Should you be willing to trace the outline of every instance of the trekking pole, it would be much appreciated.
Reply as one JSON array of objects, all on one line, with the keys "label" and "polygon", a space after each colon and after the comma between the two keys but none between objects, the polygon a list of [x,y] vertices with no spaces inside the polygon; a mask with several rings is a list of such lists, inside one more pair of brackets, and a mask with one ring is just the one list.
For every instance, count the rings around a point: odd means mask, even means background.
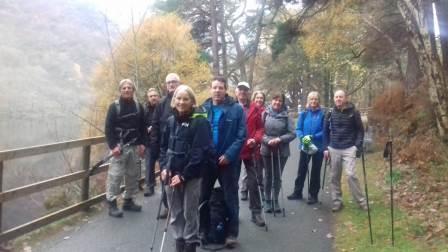
[{"label": "trekking pole", "polygon": [[[152,241],[150,249],[150,251],[153,251],[154,244],[156,236],[158,229],[159,222],[160,218],[160,213],[163,200],[161,196],[157,212],[156,221],[155,229],[153,235]],[[162,192],[162,194],[165,189],[164,190],[164,186],[163,182],[161,184]]]},{"label": "trekking pole", "polygon": [[321,189],[324,190],[325,184],[326,173],[328,161],[325,157],[324,160],[325,160],[324,163],[324,167],[323,180]]},{"label": "trekking pole", "polygon": [[274,198],[275,194],[274,190],[274,155],[273,157],[274,153],[272,149],[271,152],[271,205],[274,218],[276,215],[274,207]]},{"label": "trekking pole", "polygon": [[[324,193],[325,182],[326,174],[327,167],[328,161],[325,157],[324,159],[324,170],[322,182],[321,193]],[[322,201],[319,202],[322,204]],[[321,196],[320,198],[322,198]]]},{"label": "trekking pole", "polygon": [[391,133],[389,130],[389,138],[386,144],[383,156],[385,159],[389,159],[390,182],[390,195],[391,215],[391,236],[392,246],[394,246],[394,212],[393,193],[393,178],[392,159],[392,140]]},{"label": "trekking pole", "polygon": [[281,166],[280,151],[279,147],[278,149],[278,166],[279,180],[280,186],[280,190],[282,201],[282,209],[283,217],[285,217],[286,216],[285,211],[285,200],[283,190],[281,178],[282,177]]},{"label": "trekking pole", "polygon": [[368,214],[369,228],[370,235],[371,245],[373,245],[373,237],[371,223],[370,207],[369,203],[368,192],[367,181],[365,163],[365,159],[364,152],[365,151],[361,150],[362,162],[363,171],[364,179],[366,201]]},{"label": "trekking pole", "polygon": [[[108,162],[113,156],[114,155],[110,152],[108,155],[94,165],[92,167],[89,171],[88,173],[89,175],[90,176],[96,173],[95,172],[95,171],[104,164]],[[133,139],[127,143],[120,147],[120,151],[121,151],[128,147],[132,144],[138,139],[136,138]]]},{"label": "trekking pole", "polygon": [[311,155],[307,154],[306,153],[307,157],[307,163],[306,161],[307,166],[307,170],[306,174],[308,183],[307,192],[308,190],[308,197],[310,194],[310,177],[311,173],[310,168],[310,164],[309,164],[311,159]]},{"label": "trekking pole", "polygon": [[[174,194],[176,190],[176,187],[173,187],[172,189],[171,200],[169,202],[171,203],[168,206],[168,212],[167,216],[166,225],[165,225],[160,248],[160,252],[163,252],[163,249],[166,236],[170,220],[172,208],[172,206],[174,198]],[[170,178],[168,181],[169,181],[172,179]]]},{"label": "trekking pole", "polygon": [[259,197],[260,198],[261,208],[262,215],[265,223],[265,230],[267,233],[268,229],[268,225],[265,211],[263,202],[262,201],[262,194],[261,190],[262,186],[262,182],[259,183],[261,180],[259,176],[258,167],[254,154],[252,154],[252,158],[254,166],[254,170],[255,172],[257,185]]}]

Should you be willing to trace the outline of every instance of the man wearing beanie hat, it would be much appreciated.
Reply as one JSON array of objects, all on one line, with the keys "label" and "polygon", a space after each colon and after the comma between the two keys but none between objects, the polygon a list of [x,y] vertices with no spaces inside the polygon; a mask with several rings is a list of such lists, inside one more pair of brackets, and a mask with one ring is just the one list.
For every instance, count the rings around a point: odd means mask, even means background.
[{"label": "man wearing beanie hat", "polygon": [[[167,121],[169,117],[173,114],[171,107],[171,101],[175,90],[180,84],[180,79],[177,73],[169,73],[166,77],[165,81],[166,87],[167,95],[163,97],[153,113],[152,122],[152,127],[150,136],[151,154],[154,157],[159,158],[160,147],[160,143],[161,137],[166,128]],[[162,200],[165,207],[158,217],[162,218],[166,218],[168,213],[168,204],[165,191],[162,189]]]},{"label": "man wearing beanie hat", "polygon": [[124,175],[125,177],[125,186],[123,210],[128,211],[141,212],[141,206],[134,203],[134,199],[138,190],[138,185],[139,167],[137,166],[138,156],[143,157],[145,148],[144,146],[146,134],[145,133],[145,126],[143,112],[143,107],[134,99],[135,87],[134,83],[129,79],[123,79],[119,84],[120,97],[110,105],[107,114],[105,125],[105,132],[107,143],[113,155],[107,177],[106,187],[106,198],[109,205],[109,215],[113,217],[122,217],[123,213],[117,206],[117,198],[121,191],[120,186]]}]

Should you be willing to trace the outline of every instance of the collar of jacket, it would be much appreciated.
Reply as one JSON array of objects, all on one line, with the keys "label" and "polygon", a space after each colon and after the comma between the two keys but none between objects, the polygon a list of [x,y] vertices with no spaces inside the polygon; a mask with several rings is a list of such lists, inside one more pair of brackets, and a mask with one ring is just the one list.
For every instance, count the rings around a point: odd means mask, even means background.
[{"label": "collar of jacket", "polygon": [[[237,102],[234,99],[227,94],[226,95],[224,99],[223,103],[219,104],[221,105],[230,106]],[[208,98],[204,103],[203,106],[206,110],[210,110],[211,106],[213,105],[212,98]]]},{"label": "collar of jacket", "polygon": [[333,109],[336,111],[341,112],[349,111],[351,110],[355,110],[355,105],[353,103],[349,102],[347,102],[345,106],[341,109],[340,109],[335,106],[334,107]]},{"label": "collar of jacket", "polygon": [[320,106],[318,107],[314,110],[309,107],[307,107],[306,111],[312,113],[316,113],[321,111],[321,107]]},{"label": "collar of jacket", "polygon": [[274,111],[271,105],[269,105],[266,110],[266,111],[270,116],[275,117],[288,117],[288,113],[286,109],[284,109],[278,112]]}]

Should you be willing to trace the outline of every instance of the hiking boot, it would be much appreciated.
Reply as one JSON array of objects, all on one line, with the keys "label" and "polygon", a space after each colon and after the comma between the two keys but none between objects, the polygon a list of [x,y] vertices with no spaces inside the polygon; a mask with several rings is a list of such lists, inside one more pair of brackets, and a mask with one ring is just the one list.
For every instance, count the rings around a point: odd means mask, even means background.
[{"label": "hiking boot", "polygon": [[364,211],[368,211],[368,208],[366,203],[364,203],[366,202],[362,203],[359,205],[360,209]]},{"label": "hiking boot", "polygon": [[167,208],[163,208],[163,210],[162,208],[158,216],[159,219],[166,219],[168,215],[168,210]]},{"label": "hiking boot", "polygon": [[149,197],[153,195],[154,195],[154,187],[145,187],[144,190],[144,195],[145,197]]},{"label": "hiking boot", "polygon": [[241,191],[241,200],[243,201],[247,201],[248,199],[248,192],[246,191]]},{"label": "hiking boot", "polygon": [[291,195],[287,196],[287,199],[290,200],[302,200],[303,198],[302,194],[298,192],[294,191]]},{"label": "hiking boot", "polygon": [[124,202],[123,206],[123,210],[127,211],[140,212],[141,212],[142,208],[142,206],[135,204],[134,200],[132,199],[125,199]]},{"label": "hiking boot", "polygon": [[273,212],[272,201],[270,200],[266,200],[264,204],[264,209],[265,213],[271,213]]},{"label": "hiking boot", "polygon": [[343,205],[342,203],[336,204],[338,203],[334,204],[333,203],[332,212],[339,212],[341,209],[342,211]]},{"label": "hiking boot", "polygon": [[260,227],[261,227],[265,226],[265,222],[260,213],[252,213],[252,216],[251,221],[256,225]]},{"label": "hiking boot", "polygon": [[109,216],[110,216],[114,217],[119,218],[123,217],[123,213],[117,206],[117,199],[111,201],[107,201],[109,206]]},{"label": "hiking boot", "polygon": [[279,205],[278,200],[275,200],[274,203],[274,209],[273,209],[275,213],[281,213],[282,211]]},{"label": "hiking boot", "polygon": [[318,203],[318,199],[317,197],[309,196],[308,201],[307,199],[307,204],[310,205],[312,205]]},{"label": "hiking boot", "polygon": [[186,243],[183,252],[196,252],[196,248],[198,245],[198,244],[194,242],[192,243]]},{"label": "hiking boot", "polygon": [[237,243],[237,238],[234,236],[231,235],[229,236],[225,239],[225,247],[230,248],[228,249],[232,249],[236,247]]},{"label": "hiking boot", "polygon": [[180,239],[176,239],[175,242],[176,252],[183,252],[185,251],[186,243],[185,245],[185,240],[181,238]]}]

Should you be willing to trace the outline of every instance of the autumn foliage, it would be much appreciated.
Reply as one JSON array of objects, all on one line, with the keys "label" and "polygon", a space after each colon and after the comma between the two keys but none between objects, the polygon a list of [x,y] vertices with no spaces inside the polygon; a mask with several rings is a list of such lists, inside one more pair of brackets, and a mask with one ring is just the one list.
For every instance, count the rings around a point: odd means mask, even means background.
[{"label": "autumn foliage", "polygon": [[113,57],[108,57],[96,70],[93,81],[98,97],[97,101],[98,105],[103,107],[108,105],[118,93],[117,85],[120,80],[124,78],[128,78],[133,79],[138,86],[137,95],[140,101],[144,101],[144,97],[146,90],[150,87],[155,87],[162,91],[164,90],[164,80],[166,75],[171,72],[177,72],[181,78],[181,82],[192,87],[197,94],[203,99],[206,95],[206,86],[210,77],[210,72],[207,63],[200,60],[198,47],[192,38],[190,32],[191,27],[175,15],[167,15],[163,16],[155,16],[145,20],[141,25],[136,24],[133,28],[131,27],[124,35],[121,42],[117,44],[113,51]]}]

